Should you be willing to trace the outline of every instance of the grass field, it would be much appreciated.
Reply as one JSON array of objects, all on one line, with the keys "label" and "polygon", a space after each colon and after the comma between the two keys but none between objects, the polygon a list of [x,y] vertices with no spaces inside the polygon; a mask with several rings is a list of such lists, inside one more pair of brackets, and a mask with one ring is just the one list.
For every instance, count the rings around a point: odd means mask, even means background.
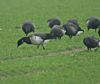
[{"label": "grass field", "polygon": [[[91,52],[88,52],[82,41],[84,37],[88,36],[93,35],[99,38],[98,33],[93,30],[87,31],[86,23],[85,23],[87,18],[91,16],[96,16],[100,17],[100,0],[0,0],[0,84],[100,84],[100,48],[96,53],[93,49]],[[64,36],[61,40],[51,41],[46,45],[46,50],[43,50],[41,46],[38,50],[36,46],[24,44],[18,48],[16,46],[17,40],[23,36],[25,36],[26,35],[22,32],[21,28],[17,29],[16,26],[18,26],[22,24],[25,20],[31,20],[35,23],[36,27],[36,32],[47,32],[51,31],[47,24],[47,19],[50,18],[55,18],[55,17],[60,19],[62,23],[67,23],[65,22],[69,19],[74,18],[78,20],[81,27],[85,30],[84,34],[82,34],[79,36],[74,37],[70,40],[68,36]]]}]

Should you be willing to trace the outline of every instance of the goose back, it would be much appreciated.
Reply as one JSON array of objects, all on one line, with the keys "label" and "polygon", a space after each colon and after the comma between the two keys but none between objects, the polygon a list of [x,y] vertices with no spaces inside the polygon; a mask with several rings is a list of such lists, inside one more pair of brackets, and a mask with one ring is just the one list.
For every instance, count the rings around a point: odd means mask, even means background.
[{"label": "goose back", "polygon": [[76,35],[77,31],[78,33],[78,27],[74,24],[72,23],[68,23],[64,25],[63,26],[66,31],[65,35],[66,34],[67,35],[72,35],[72,36]]},{"label": "goose back", "polygon": [[48,21],[48,25],[51,29],[54,25],[60,25],[61,23],[59,19],[55,18],[50,18],[52,19],[48,19],[47,23]]},{"label": "goose back", "polygon": [[88,37],[84,38],[83,43],[89,48],[96,48],[99,44],[99,42],[95,37],[91,36],[93,37]]},{"label": "goose back", "polygon": [[35,32],[35,27],[31,21],[25,21],[22,26],[22,28],[23,32],[27,35],[31,32]]},{"label": "goose back", "polygon": [[100,20],[96,17],[89,17],[87,20],[86,24],[89,30],[91,27],[91,29],[95,29],[99,27],[100,23]]}]

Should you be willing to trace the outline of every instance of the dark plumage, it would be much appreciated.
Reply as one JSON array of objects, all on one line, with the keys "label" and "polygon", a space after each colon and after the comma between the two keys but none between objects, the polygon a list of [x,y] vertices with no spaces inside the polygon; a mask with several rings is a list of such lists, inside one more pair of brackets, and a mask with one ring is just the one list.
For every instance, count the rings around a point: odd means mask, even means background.
[{"label": "dark plumage", "polygon": [[32,22],[33,21],[25,21],[22,26],[22,28],[23,32],[27,35],[26,36],[31,32],[35,32],[35,27]]},{"label": "dark plumage", "polygon": [[100,23],[100,20],[96,17],[90,17],[86,20],[88,21],[86,22],[88,30],[91,29],[95,29],[95,32],[98,27],[99,27]]},{"label": "dark plumage", "polygon": [[83,31],[84,32],[83,28],[82,30],[77,20],[75,19],[71,19],[66,22],[68,23],[72,23],[76,25],[78,29],[78,31]]},{"label": "dark plumage", "polygon": [[65,33],[65,32],[62,26],[56,25],[54,25],[50,32],[52,36],[56,39],[59,38],[57,39],[61,39],[61,38]]},{"label": "dark plumage", "polygon": [[47,23],[48,21],[48,25],[51,29],[54,25],[60,25],[61,23],[59,19],[55,18],[50,18],[52,19],[48,19]]},{"label": "dark plumage", "polygon": [[72,23],[78,26],[79,26],[78,21],[75,19],[71,19],[66,22],[68,23]]},{"label": "dark plumage", "polygon": [[[94,36],[86,37],[83,39],[83,42],[84,44],[86,46],[88,50],[91,50],[91,48],[96,48],[96,51],[100,47],[100,41],[97,38],[93,37]],[[97,47],[97,48],[96,47]]]},{"label": "dark plumage", "polygon": [[38,49],[40,45],[44,48],[42,49],[45,49],[44,44],[47,43],[50,39],[54,39],[53,38],[50,33],[35,33],[27,37],[22,37],[22,38],[18,40],[17,44],[17,48],[18,47],[24,43],[25,41],[26,44],[30,44],[37,45]]},{"label": "dark plumage", "polygon": [[72,37],[73,36],[79,35],[81,32],[85,32],[83,30],[79,29],[80,28],[76,25],[72,23],[66,23],[68,24],[64,24],[63,26],[66,32],[65,31],[65,35],[68,35],[71,39]]}]

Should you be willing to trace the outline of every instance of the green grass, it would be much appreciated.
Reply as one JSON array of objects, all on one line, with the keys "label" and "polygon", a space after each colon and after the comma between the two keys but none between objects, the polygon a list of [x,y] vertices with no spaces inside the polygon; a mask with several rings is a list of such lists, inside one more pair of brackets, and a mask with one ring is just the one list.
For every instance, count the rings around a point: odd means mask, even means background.
[{"label": "green grass", "polygon": [[[96,52],[93,50],[89,53],[83,44],[82,41],[85,36],[95,35],[98,39],[99,38],[98,33],[93,30],[87,31],[86,24],[86,19],[91,16],[95,16],[100,17],[100,0],[7,0],[0,0],[0,30],[1,28],[0,32],[0,84],[99,84],[100,82],[100,49]],[[26,44],[24,44],[18,48],[16,47],[17,43],[17,40],[25,35],[20,28],[18,29],[15,27],[20,25],[26,20],[31,20],[35,23],[36,27],[36,32],[47,32],[51,31],[47,24],[47,19],[49,18],[53,18],[56,17],[60,19],[62,23],[66,23],[67,20],[73,18],[77,19],[80,25],[85,31],[85,33],[79,36],[74,37],[70,40],[68,36],[64,36],[61,40],[50,41],[46,46],[46,50],[43,50],[41,46],[38,50],[37,47],[33,45],[30,46]]]}]

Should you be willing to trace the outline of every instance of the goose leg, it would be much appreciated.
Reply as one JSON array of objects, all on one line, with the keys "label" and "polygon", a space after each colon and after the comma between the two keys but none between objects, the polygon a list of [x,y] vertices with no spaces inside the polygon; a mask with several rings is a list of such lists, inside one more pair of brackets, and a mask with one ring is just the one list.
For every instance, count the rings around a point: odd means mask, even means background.
[{"label": "goose leg", "polygon": [[87,46],[87,48],[89,52],[89,48]]},{"label": "goose leg", "polygon": [[96,29],[95,27],[95,31],[96,33]]},{"label": "goose leg", "polygon": [[72,39],[72,36],[70,34],[69,38]]},{"label": "goose leg", "polygon": [[37,45],[37,47],[38,49],[40,45]]},{"label": "goose leg", "polygon": [[45,48],[43,44],[41,45],[43,48],[44,51],[45,49]]},{"label": "goose leg", "polygon": [[88,51],[92,51],[90,50],[92,49],[87,47]]},{"label": "goose leg", "polygon": [[89,32],[89,28],[88,26],[88,30]]},{"label": "goose leg", "polygon": [[99,45],[95,50],[96,52],[99,48]]},{"label": "goose leg", "polygon": [[58,37],[59,41],[61,38],[62,37]]}]

